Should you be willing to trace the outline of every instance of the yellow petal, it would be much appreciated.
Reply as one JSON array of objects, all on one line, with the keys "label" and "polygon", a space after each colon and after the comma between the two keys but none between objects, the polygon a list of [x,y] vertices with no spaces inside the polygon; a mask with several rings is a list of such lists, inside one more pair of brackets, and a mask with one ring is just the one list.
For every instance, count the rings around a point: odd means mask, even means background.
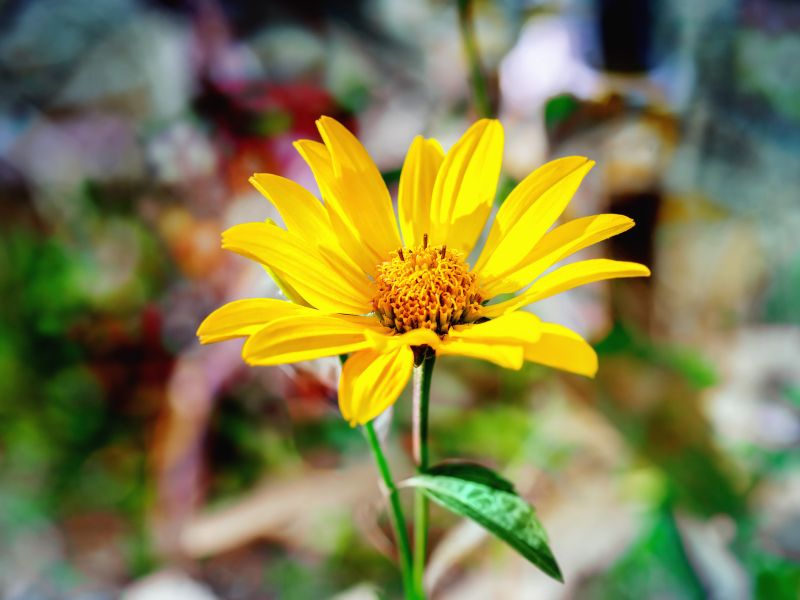
[{"label": "yellow petal", "polygon": [[303,299],[301,295],[287,282],[285,277],[277,271],[267,265],[263,264],[261,265],[274,282],[284,296],[293,303],[307,307],[311,307],[311,305]]},{"label": "yellow petal", "polygon": [[206,317],[197,330],[197,335],[203,344],[213,343],[239,337],[244,337],[254,334],[272,321],[290,316],[307,316],[317,314],[317,310],[281,300],[261,298],[232,301],[219,308]]},{"label": "yellow petal", "polygon": [[444,158],[444,153],[439,143],[433,139],[426,139],[418,135],[413,141],[405,158],[400,177],[398,193],[398,210],[403,242],[406,247],[411,247],[422,243],[424,234],[431,232],[430,219],[432,193],[437,174]]},{"label": "yellow petal", "polygon": [[323,311],[335,313],[365,314],[371,310],[371,296],[366,279],[353,279],[353,274],[333,260],[328,260],[298,236],[269,223],[246,223],[232,227],[223,233],[223,247],[256,260],[274,269],[311,305]]},{"label": "yellow petal", "polygon": [[506,343],[517,344],[530,343],[536,341],[540,334],[540,320],[536,315],[526,312],[513,312],[487,322],[476,324],[461,325],[454,327],[448,335],[448,339],[474,340],[489,343]]},{"label": "yellow petal", "polygon": [[344,252],[336,237],[326,209],[313,194],[300,185],[286,178],[271,174],[255,174],[249,180],[278,210],[288,230],[302,238],[313,247],[315,247],[330,260],[335,262],[342,271],[348,272],[348,278],[353,281],[366,280],[363,276],[364,271]]},{"label": "yellow petal", "polygon": [[328,117],[321,117],[317,122],[318,129],[331,157],[335,181],[330,187],[333,194],[332,198],[325,198],[326,202],[337,205],[337,212],[347,215],[364,245],[381,261],[386,260],[390,252],[399,248],[401,244],[391,199],[387,188],[379,171],[369,155],[357,138],[336,120]]},{"label": "yellow petal", "polygon": [[392,330],[386,328],[382,331],[378,332],[367,332],[366,336],[376,350],[385,350],[394,348],[401,345],[408,346],[418,346],[427,345],[435,349],[439,346],[441,340],[439,336],[434,332],[428,329],[415,329],[399,335]]},{"label": "yellow petal", "polygon": [[586,174],[595,163],[583,157],[568,157],[549,162],[532,173],[516,186],[500,208],[490,231],[487,242],[473,270],[485,281],[489,282],[516,268],[525,258],[563,212]]},{"label": "yellow petal", "polygon": [[525,360],[594,378],[598,367],[598,359],[594,350],[580,335],[565,327],[552,323],[541,323],[542,335],[536,343],[525,345],[524,352]]},{"label": "yellow petal", "polygon": [[[301,239],[305,242],[307,251],[318,254],[329,267],[357,290],[365,290],[371,286],[371,281],[362,269],[356,265],[336,242],[335,236],[331,235],[326,238],[311,239],[307,236],[290,231],[290,236],[294,239]],[[267,271],[281,290],[287,297],[300,304],[308,304],[292,286],[288,284],[285,276],[277,269],[264,265]],[[276,223],[271,219],[265,219],[266,224],[277,227]],[[299,297],[299,301],[293,297]]]},{"label": "yellow petal", "polygon": [[489,361],[502,367],[516,370],[522,367],[523,361],[523,348],[518,345],[498,344],[494,343],[490,344],[478,341],[448,338],[442,342],[436,351],[436,355],[457,355]]},{"label": "yellow petal", "polygon": [[343,366],[339,386],[339,404],[343,417],[353,426],[357,424],[365,424],[380,414],[396,401],[405,387],[411,374],[413,366],[413,353],[407,346],[402,345],[387,351],[377,351],[373,349],[363,350],[351,355]]},{"label": "yellow petal", "polygon": [[302,237],[314,245],[333,238],[333,234],[327,214],[321,203],[312,193],[293,181],[277,175],[262,173],[256,173],[249,180],[252,185],[273,204],[280,214],[288,230]]},{"label": "yellow petal", "polygon": [[325,209],[334,234],[346,254],[366,273],[373,275],[377,266],[385,257],[381,258],[364,244],[359,231],[347,211],[343,208],[339,198],[347,197],[339,181],[335,176],[332,160],[325,144],[308,140],[299,140],[294,142],[294,146],[309,166],[313,174],[325,202]]},{"label": "yellow petal", "polygon": [[487,297],[493,297],[499,294],[513,292],[525,287],[554,264],[575,253],[589,246],[625,231],[634,226],[633,220],[623,215],[609,214],[601,214],[573,220],[559,226],[546,234],[523,261],[513,270],[492,281],[482,281],[481,288]]},{"label": "yellow petal", "polygon": [[[262,263],[262,266],[267,273],[285,297],[293,303],[312,308],[310,304],[303,299],[299,292],[291,286],[283,275],[273,268],[267,265]],[[273,225],[276,223],[271,219],[266,219],[265,222]]]},{"label": "yellow petal", "polygon": [[431,205],[431,225],[430,240],[433,245],[446,244],[467,254],[471,251],[484,226],[494,200],[502,162],[503,142],[503,130],[499,121],[484,119],[475,123],[448,152],[437,175],[433,190]]},{"label": "yellow petal", "polygon": [[374,327],[377,321],[369,317],[345,317],[337,315],[324,315],[315,310],[313,315],[289,316],[273,321],[252,335],[244,345],[242,355],[247,363],[253,365],[272,365],[283,364],[352,352],[369,347],[370,343],[365,337],[365,331]]},{"label": "yellow petal", "polygon": [[617,278],[650,276],[649,268],[637,263],[604,259],[592,259],[568,264],[548,274],[534,282],[530,288],[515,298],[494,305],[490,305],[482,308],[481,314],[491,318],[517,309],[532,303],[576,287],[597,281]]},{"label": "yellow petal", "polygon": [[525,312],[514,312],[481,324],[459,326],[453,329],[439,346],[437,354],[455,354],[474,357],[490,361],[507,368],[518,369],[523,365],[523,348],[536,342],[541,335],[540,321],[535,315]]}]

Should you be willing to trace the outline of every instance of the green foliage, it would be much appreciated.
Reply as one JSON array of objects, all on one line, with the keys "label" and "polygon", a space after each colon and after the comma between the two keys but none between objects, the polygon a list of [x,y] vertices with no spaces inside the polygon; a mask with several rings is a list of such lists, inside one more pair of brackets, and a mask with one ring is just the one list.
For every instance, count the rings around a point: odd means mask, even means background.
[{"label": "green foliage", "polygon": [[[597,379],[599,394],[598,408],[616,426],[633,450],[662,469],[667,476],[669,491],[675,502],[697,514],[709,516],[722,512],[734,516],[744,515],[747,511],[746,499],[733,467],[716,444],[702,407],[699,391],[716,381],[716,374],[703,358],[692,351],[662,346],[617,323],[607,337],[596,346],[602,367]],[[617,382],[625,377],[630,381],[622,395]]]},{"label": "green foliage", "polygon": [[[26,232],[13,232],[0,239],[0,290],[3,300],[0,310],[0,339],[12,340],[16,348],[21,345],[28,352],[34,351],[33,344],[39,338],[60,335],[82,307],[81,293],[72,285],[80,266],[75,257],[69,254],[64,247],[52,240],[41,240]],[[47,348],[48,352],[60,349],[63,344],[58,344],[53,348]]]},{"label": "green foliage", "polygon": [[[385,556],[375,552],[375,548],[365,540],[362,532],[353,525],[349,519],[343,523],[335,551],[328,558],[321,576],[340,592],[350,587],[367,582],[379,582],[384,589],[386,599],[399,597],[402,587],[402,583],[395,564]],[[376,589],[376,597],[384,598],[382,594],[378,597]]]},{"label": "green foliage", "polygon": [[292,123],[292,116],[289,112],[278,109],[264,112],[255,118],[253,125],[254,133],[260,136],[276,136],[285,133],[291,129]]},{"label": "green foliage", "polygon": [[787,386],[783,391],[783,395],[791,404],[800,409],[800,386]]},{"label": "green foliage", "polygon": [[[503,203],[519,182],[516,180],[502,173],[498,186],[498,189],[496,197],[496,203],[499,207]],[[495,303],[502,300],[495,299]]]},{"label": "green foliage", "polygon": [[336,591],[330,584],[319,576],[319,566],[302,562],[295,557],[282,559],[275,559],[268,561],[264,576],[264,581],[267,588],[274,589],[277,593],[277,597],[295,598],[299,600],[310,600],[329,596]]},{"label": "green foliage", "polygon": [[633,356],[649,363],[667,368],[682,377],[696,389],[703,389],[715,385],[719,379],[715,369],[703,356],[693,349],[662,345],[655,343],[620,323],[616,323],[605,339],[594,346],[602,361],[603,356],[626,354]]},{"label": "green foliage", "polygon": [[533,428],[533,419],[529,408],[497,403],[465,411],[461,410],[437,416],[431,420],[431,443],[434,455],[447,456],[463,456],[479,458],[500,464],[505,464],[517,457],[521,448],[529,437]]},{"label": "green foliage", "polygon": [[433,466],[426,470],[426,475],[442,476],[455,478],[476,483],[490,487],[494,489],[511,493],[516,493],[513,484],[492,470],[478,463],[463,461],[452,461],[443,463]]},{"label": "green foliage", "polygon": [[[0,515],[0,535],[11,545],[17,536],[78,512],[102,510],[124,516],[131,525],[131,537],[126,543],[134,574],[152,566],[152,555],[144,532],[144,508],[147,497],[143,418],[119,417],[124,410],[120,398],[112,398],[81,339],[73,333],[77,323],[91,323],[95,315],[89,291],[80,284],[85,281],[86,256],[73,246],[54,237],[46,238],[33,231],[16,230],[0,238],[0,369]],[[69,572],[68,564],[53,563],[54,573]]]},{"label": "green foliage", "polygon": [[566,121],[571,116],[580,109],[580,105],[577,99],[573,96],[569,94],[562,94],[553,97],[548,100],[545,106],[544,114],[546,127],[551,131]]},{"label": "green foliage", "polygon": [[486,468],[474,464],[467,466],[454,466],[439,465],[434,471],[449,473],[448,475],[425,473],[406,480],[405,485],[422,488],[431,499],[455,513],[473,520],[504,541],[545,573],[560,581],[564,581],[560,569],[550,549],[546,532],[537,518],[533,507],[509,489],[510,483]]},{"label": "green foliage", "polygon": [[231,396],[222,398],[213,414],[209,429],[209,459],[214,468],[210,483],[209,494],[213,500],[222,500],[245,492],[253,487],[265,472],[277,468],[290,468],[297,463],[297,455],[281,426],[285,424],[285,419],[276,419],[269,425],[260,425],[264,413],[275,409],[275,400],[268,398],[265,402],[249,403],[243,401],[242,394],[246,393],[241,387],[233,391]]},{"label": "green foliage", "polygon": [[673,598],[700,599],[706,597],[704,588],[687,558],[680,535],[670,508],[665,505],[652,516],[650,525],[621,558],[603,575],[589,580],[576,595],[589,600],[637,600],[643,598]]},{"label": "green foliage", "polygon": [[362,433],[356,428],[350,427],[337,412],[331,411],[329,415],[316,420],[294,423],[292,427],[295,447],[300,455],[307,455],[317,452],[335,451],[337,455],[357,455],[363,452],[364,443]]},{"label": "green foliage", "polygon": [[775,269],[772,281],[767,291],[763,309],[763,314],[765,321],[773,323],[783,323],[800,324],[800,253],[786,264],[780,265]]},{"label": "green foliage", "polygon": [[375,552],[375,548],[365,542],[362,534],[346,519],[342,524],[334,549],[326,555],[311,555],[285,552],[276,547],[270,550],[276,552],[264,564],[263,588],[271,597],[298,600],[315,600],[332,597],[356,585],[363,585],[368,582],[381,582],[384,590],[375,590],[375,598],[398,598],[401,593],[401,583],[395,566],[387,557]]},{"label": "green foliage", "polygon": [[754,597],[758,600],[796,600],[800,587],[800,566],[797,562],[793,562],[781,557],[763,553],[759,553],[750,557],[748,566],[754,577]]}]

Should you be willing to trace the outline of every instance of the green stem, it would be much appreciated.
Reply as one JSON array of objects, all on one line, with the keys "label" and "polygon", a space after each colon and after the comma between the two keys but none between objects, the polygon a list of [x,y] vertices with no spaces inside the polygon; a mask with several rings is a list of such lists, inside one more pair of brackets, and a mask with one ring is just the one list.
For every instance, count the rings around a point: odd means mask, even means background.
[{"label": "green stem", "polygon": [[400,568],[406,600],[417,600],[412,574],[412,562],[410,544],[405,520],[400,503],[398,491],[379,441],[371,421],[363,426],[377,466],[388,496],[391,520],[397,542]]},{"label": "green stem", "polygon": [[[428,413],[432,375],[435,361],[435,354],[429,353],[424,357],[422,362],[414,371],[413,400],[413,450],[418,472],[426,470],[429,465],[428,434]],[[413,571],[415,591],[420,598],[425,598],[423,582],[427,550],[428,524],[428,500],[423,490],[418,488],[415,492],[414,517],[414,550]]]},{"label": "green stem", "polygon": [[470,78],[476,111],[480,117],[492,117],[492,108],[489,96],[486,77],[482,65],[474,28],[473,11],[473,0],[457,0],[460,33],[465,53],[469,64]]}]

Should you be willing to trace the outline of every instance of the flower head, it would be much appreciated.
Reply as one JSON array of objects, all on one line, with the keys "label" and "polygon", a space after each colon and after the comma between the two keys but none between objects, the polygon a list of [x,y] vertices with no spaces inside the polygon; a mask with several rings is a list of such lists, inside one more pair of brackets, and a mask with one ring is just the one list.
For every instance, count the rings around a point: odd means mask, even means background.
[{"label": "flower head", "polygon": [[[321,191],[322,201],[293,181],[272,174],[256,174],[249,181],[277,207],[286,228],[270,223],[248,223],[235,226],[223,233],[223,247],[261,262],[279,280],[292,301],[259,298],[231,302],[210,314],[197,331],[202,344],[244,336],[243,359],[251,365],[273,365],[349,353],[339,385],[340,410],[351,424],[367,423],[396,401],[411,375],[415,348],[426,346],[439,355],[462,355],[490,361],[517,370],[526,360],[593,377],[598,360],[592,348],[576,333],[520,309],[539,300],[583,284],[606,279],[649,275],[649,269],[637,263],[600,259],[583,260],[550,270],[555,263],[586,247],[629,229],[635,223],[623,215],[606,214],[574,219],[552,229],[594,161],[581,157],[560,158],[544,165],[520,182],[500,207],[474,266],[466,262],[483,230],[492,207],[501,165],[503,134],[499,121],[484,119],[474,124],[446,155],[436,141],[418,137],[413,140],[402,169],[397,203],[399,230],[389,191],[376,167],[359,141],[337,121],[323,116],[317,123],[324,143],[302,140],[294,144],[310,167]],[[500,302],[491,302],[498,295],[512,296]]]},{"label": "flower head", "polygon": [[477,277],[469,268],[460,252],[441,247],[430,247],[426,241],[415,248],[399,249],[387,260],[379,265],[375,280],[376,292],[372,302],[373,311],[383,325],[401,333],[422,328],[430,330],[445,336],[453,326],[473,322],[479,317],[482,298],[478,288]]}]

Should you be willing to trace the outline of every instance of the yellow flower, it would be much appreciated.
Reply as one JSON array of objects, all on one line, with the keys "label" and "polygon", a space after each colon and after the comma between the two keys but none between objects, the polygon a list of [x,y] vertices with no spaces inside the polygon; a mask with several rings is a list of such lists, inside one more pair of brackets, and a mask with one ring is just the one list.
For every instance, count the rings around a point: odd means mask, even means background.
[{"label": "yellow flower", "polygon": [[[414,360],[412,348],[427,345],[439,355],[462,355],[486,360],[517,370],[527,360],[591,377],[597,372],[597,354],[577,333],[518,309],[560,292],[598,280],[649,275],[649,270],[641,264],[603,259],[582,260],[549,271],[555,263],[588,246],[629,229],[635,223],[623,215],[605,214],[575,219],[551,229],[594,162],[584,157],[565,157],[545,164],[520,182],[499,209],[475,265],[466,263],[491,212],[501,166],[504,133],[498,120],[477,121],[446,155],[435,139],[414,138],[402,168],[398,196],[399,231],[390,195],[378,169],[357,139],[336,120],[323,116],[317,123],[324,143],[301,139],[294,145],[313,171],[324,202],[295,182],[273,174],[256,174],[249,181],[276,206],[285,224],[285,229],[268,222],[238,224],[223,233],[221,246],[262,263],[279,281],[292,302],[273,299],[246,299],[228,303],[208,316],[197,331],[202,344],[246,336],[242,356],[250,365],[274,365],[350,353],[340,376],[339,401],[342,414],[352,425],[367,423],[396,401],[410,377]],[[517,293],[509,299],[492,303],[494,297]]]}]

